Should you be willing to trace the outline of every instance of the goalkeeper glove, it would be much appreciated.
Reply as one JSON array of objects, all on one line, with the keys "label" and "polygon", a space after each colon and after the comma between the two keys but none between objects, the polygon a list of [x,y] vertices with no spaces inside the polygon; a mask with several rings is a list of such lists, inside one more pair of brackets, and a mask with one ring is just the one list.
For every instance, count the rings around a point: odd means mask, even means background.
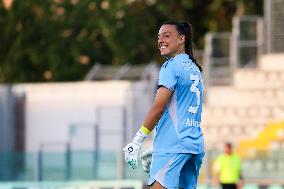
[{"label": "goalkeeper glove", "polygon": [[141,157],[143,169],[146,173],[149,173],[150,171],[152,159],[152,149],[150,149],[142,153]]},{"label": "goalkeeper glove", "polygon": [[142,126],[136,134],[132,142],[127,145],[123,148],[126,163],[127,163],[134,169],[136,169],[138,167],[138,163],[137,159],[143,143],[147,136],[148,136],[150,132],[147,128],[142,125]]}]

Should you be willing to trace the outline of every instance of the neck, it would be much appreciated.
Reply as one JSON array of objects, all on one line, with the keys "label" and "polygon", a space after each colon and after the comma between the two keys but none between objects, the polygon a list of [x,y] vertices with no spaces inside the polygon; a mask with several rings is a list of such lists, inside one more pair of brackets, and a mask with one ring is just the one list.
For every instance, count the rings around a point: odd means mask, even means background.
[{"label": "neck", "polygon": [[175,52],[177,53],[175,53],[171,56],[169,57],[174,58],[176,55],[181,54],[185,54],[185,50],[184,49],[180,49]]}]

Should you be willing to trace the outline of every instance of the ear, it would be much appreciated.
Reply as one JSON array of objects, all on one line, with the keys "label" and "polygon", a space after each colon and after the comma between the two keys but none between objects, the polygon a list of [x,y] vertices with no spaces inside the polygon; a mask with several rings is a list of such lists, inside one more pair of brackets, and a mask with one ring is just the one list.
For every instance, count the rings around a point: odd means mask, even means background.
[{"label": "ear", "polygon": [[185,42],[185,36],[184,35],[180,35],[179,38],[179,44],[181,44]]}]

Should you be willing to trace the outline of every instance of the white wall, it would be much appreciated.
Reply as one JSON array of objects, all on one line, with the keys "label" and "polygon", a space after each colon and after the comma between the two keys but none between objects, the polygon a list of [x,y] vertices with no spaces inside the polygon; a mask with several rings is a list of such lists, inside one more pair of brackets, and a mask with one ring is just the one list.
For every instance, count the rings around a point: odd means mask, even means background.
[{"label": "white wall", "polygon": [[[93,126],[99,122],[99,145],[101,149],[108,150],[119,150],[132,135],[135,130],[140,125],[132,125],[134,124],[141,123],[149,107],[152,100],[153,93],[146,90],[149,87],[147,83],[141,82],[133,83],[125,81],[103,81],[99,82],[81,82],[59,83],[37,84],[20,84],[13,87],[14,93],[26,93],[26,151],[30,152],[39,150],[41,144],[44,144],[44,150],[52,151],[59,150],[61,151],[65,149],[64,143],[71,142],[73,149],[80,150],[92,150],[95,148],[94,143],[95,138],[93,132]],[[123,124],[123,118],[122,107],[125,107],[126,115],[126,125]],[[134,107],[137,99],[143,107]],[[126,137],[123,137],[124,127],[126,128]],[[75,125],[72,130],[71,125]]]},{"label": "white wall", "polygon": [[269,71],[283,71],[284,69],[284,53],[278,53],[274,54],[269,54],[263,55],[260,57],[259,66],[262,70]]}]

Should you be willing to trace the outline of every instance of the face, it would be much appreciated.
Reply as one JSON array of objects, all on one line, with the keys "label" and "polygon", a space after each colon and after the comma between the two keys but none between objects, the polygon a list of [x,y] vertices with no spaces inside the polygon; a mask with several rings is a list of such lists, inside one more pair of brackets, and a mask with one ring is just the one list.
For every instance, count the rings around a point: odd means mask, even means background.
[{"label": "face", "polygon": [[230,145],[225,145],[224,150],[225,153],[227,154],[231,154],[232,152],[232,146]]},{"label": "face", "polygon": [[158,36],[158,47],[160,51],[161,55],[169,57],[174,57],[178,54],[180,53],[184,53],[184,45],[185,37],[184,35],[180,35],[176,29],[176,26],[174,25],[162,25],[159,31]]}]

